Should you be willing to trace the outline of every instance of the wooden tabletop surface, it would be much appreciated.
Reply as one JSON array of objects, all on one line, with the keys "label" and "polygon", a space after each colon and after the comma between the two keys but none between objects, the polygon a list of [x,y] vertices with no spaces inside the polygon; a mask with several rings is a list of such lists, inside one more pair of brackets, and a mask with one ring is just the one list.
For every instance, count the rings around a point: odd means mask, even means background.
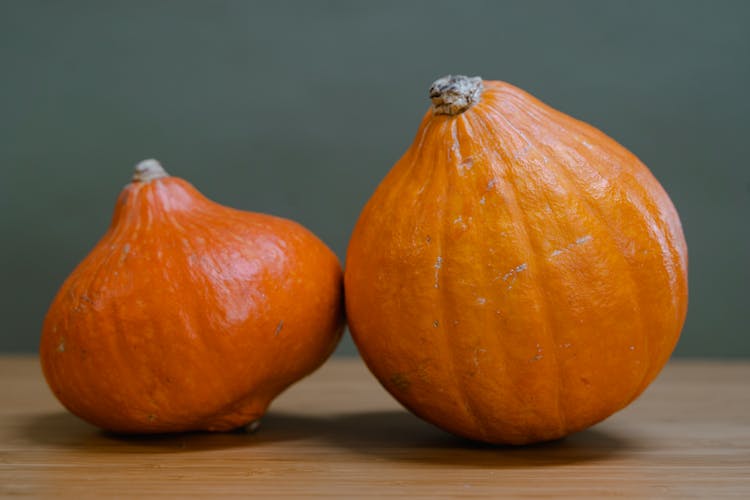
[{"label": "wooden tabletop surface", "polygon": [[450,436],[403,411],[380,387],[358,359],[331,359],[324,367],[280,396],[256,433],[202,434],[129,438],[106,435],[66,412],[48,391],[35,358],[0,357],[0,496],[70,497],[214,496],[303,497],[312,496],[353,498],[391,496],[414,498],[466,497],[559,498],[750,498],[750,362],[673,361],[648,391],[630,407],[593,428],[557,442],[521,448],[481,446]]}]

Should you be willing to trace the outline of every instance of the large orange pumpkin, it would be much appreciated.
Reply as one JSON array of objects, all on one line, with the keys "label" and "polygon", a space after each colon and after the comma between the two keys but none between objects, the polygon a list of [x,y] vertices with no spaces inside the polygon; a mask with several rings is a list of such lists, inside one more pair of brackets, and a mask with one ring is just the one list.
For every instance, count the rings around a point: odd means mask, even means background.
[{"label": "large orange pumpkin", "polygon": [[71,412],[101,428],[123,433],[148,433],[199,430],[224,431],[256,422],[274,397],[291,384],[317,368],[333,350],[343,329],[342,273],[336,257],[318,238],[297,223],[273,216],[230,209],[208,200],[182,179],[168,176],[157,162],[150,160],[139,163],[133,182],[124,188],[117,204],[111,228],[63,284],[49,310],[44,323],[40,351],[43,372],[52,391]]},{"label": "large orange pumpkin", "polygon": [[590,426],[629,404],[647,387],[667,361],[679,337],[687,309],[687,250],[677,213],[661,185],[633,154],[598,130],[553,109],[508,83],[456,76],[437,80],[430,90],[433,105],[424,118],[412,146],[388,174],[364,208],[349,244],[345,274],[347,313],[354,340],[371,371],[394,397],[417,415],[455,434],[486,442],[520,444],[555,439]]}]

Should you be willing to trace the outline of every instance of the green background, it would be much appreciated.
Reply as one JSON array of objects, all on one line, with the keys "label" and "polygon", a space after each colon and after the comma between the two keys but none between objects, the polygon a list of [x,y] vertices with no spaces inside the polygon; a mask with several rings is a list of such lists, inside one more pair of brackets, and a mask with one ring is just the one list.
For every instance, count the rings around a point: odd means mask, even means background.
[{"label": "green background", "polygon": [[[272,2],[216,1],[41,2],[24,0],[0,2],[0,263],[1,351],[35,351],[45,310],[61,282],[107,228],[116,195],[129,178],[133,164],[146,157],[158,157],[171,173],[188,179],[209,197],[227,205],[294,218],[314,231],[342,257],[359,211],[378,183],[410,143],[428,103],[427,88],[434,79],[447,73],[460,73],[513,82],[560,110],[598,126],[637,154],[662,182],[681,214],[690,252],[690,311],[677,354],[687,356],[750,356],[749,302],[750,264],[750,1],[651,1],[629,2],[573,1]],[[338,352],[356,352],[347,337]]]}]

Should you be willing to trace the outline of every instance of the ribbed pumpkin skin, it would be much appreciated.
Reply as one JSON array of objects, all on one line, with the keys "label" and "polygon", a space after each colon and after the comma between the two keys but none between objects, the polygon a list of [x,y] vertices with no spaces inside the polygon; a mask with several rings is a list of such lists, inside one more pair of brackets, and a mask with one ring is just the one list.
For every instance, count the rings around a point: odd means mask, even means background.
[{"label": "ribbed pumpkin skin", "polygon": [[110,230],[64,283],[45,318],[40,350],[43,372],[56,397],[73,413],[101,428],[122,433],[145,433],[233,429],[258,419],[278,393],[322,364],[336,346],[343,328],[342,271],[334,254],[310,232],[294,222],[272,216],[229,209],[208,200],[186,182],[173,176],[145,182],[133,182],[122,191]]},{"label": "ribbed pumpkin skin", "polygon": [[652,381],[668,359],[678,339],[687,310],[687,250],[678,215],[660,184],[636,157],[600,131],[551,108],[516,87],[502,82],[484,82],[485,90],[479,103],[457,116],[426,114],[413,144],[380,185],[360,216],[349,245],[345,274],[347,314],[352,335],[368,367],[392,395],[415,414],[454,434],[492,443],[522,444],[555,439],[595,424],[633,401]]}]

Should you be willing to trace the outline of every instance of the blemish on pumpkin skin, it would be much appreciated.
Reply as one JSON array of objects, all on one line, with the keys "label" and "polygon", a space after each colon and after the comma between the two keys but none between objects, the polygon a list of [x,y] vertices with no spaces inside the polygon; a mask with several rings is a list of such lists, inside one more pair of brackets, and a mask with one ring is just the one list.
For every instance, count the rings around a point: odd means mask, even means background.
[{"label": "blemish on pumpkin skin", "polygon": [[635,350],[635,346],[633,345],[632,345],[627,348],[631,351],[634,351]]},{"label": "blemish on pumpkin skin", "polygon": [[425,382],[429,382],[430,377],[429,376],[428,368],[429,364],[429,360],[419,364],[417,368],[417,376],[420,381]]},{"label": "blemish on pumpkin skin", "polygon": [[531,146],[528,142],[523,148],[519,150],[514,153],[514,157],[519,160],[525,158],[527,154],[531,147]]},{"label": "blemish on pumpkin skin", "polygon": [[64,352],[65,352],[65,339],[61,339],[57,347],[57,351],[61,353]]},{"label": "blemish on pumpkin skin", "polygon": [[486,302],[486,298],[482,297],[478,297],[476,300],[477,304],[482,305],[484,305]]},{"label": "blemish on pumpkin skin", "polygon": [[586,235],[576,239],[574,243],[569,244],[563,248],[557,249],[551,252],[549,258],[552,258],[569,251],[576,246],[583,244],[592,240],[594,238],[590,235]]},{"label": "blemish on pumpkin skin", "polygon": [[486,349],[481,348],[477,348],[474,350],[473,363],[475,368],[479,368],[479,357],[480,355],[485,353]]},{"label": "blemish on pumpkin skin", "polygon": [[543,355],[542,354],[543,350],[540,345],[540,344],[537,343],[536,346],[537,350],[537,354],[534,356],[533,360],[536,361],[543,359]]},{"label": "blemish on pumpkin skin", "polygon": [[281,320],[277,325],[274,332],[274,336],[278,336],[281,331],[283,327],[283,320]]},{"label": "blemish on pumpkin skin", "polygon": [[527,263],[522,263],[504,274],[501,278],[504,281],[508,283],[507,289],[510,290],[516,280],[517,274],[527,269],[528,266]]},{"label": "blemish on pumpkin skin", "polygon": [[95,302],[86,294],[80,295],[78,304],[74,308],[74,312],[83,312],[87,309],[87,305],[91,305]]},{"label": "blemish on pumpkin skin", "polygon": [[442,257],[438,256],[434,265],[435,272],[434,273],[434,288],[439,288],[439,272],[442,266]]},{"label": "blemish on pumpkin skin", "polygon": [[129,253],[131,248],[129,243],[125,243],[122,247],[122,249],[119,260],[119,264],[123,264],[126,259]]},{"label": "blemish on pumpkin skin", "polygon": [[149,422],[151,422],[155,421],[157,417],[153,414],[149,414],[147,417]]},{"label": "blemish on pumpkin skin", "polygon": [[438,320],[434,320],[433,325],[434,328],[438,328],[439,326],[439,322]]},{"label": "blemish on pumpkin skin", "polygon": [[454,225],[459,227],[460,229],[464,231],[468,229],[468,224],[471,223],[471,218],[468,219],[468,221],[464,221],[463,217],[460,215],[454,219],[453,223]]},{"label": "blemish on pumpkin skin", "polygon": [[471,170],[473,163],[472,161],[467,162],[462,162],[458,163],[457,168],[459,175],[463,176],[467,171]]},{"label": "blemish on pumpkin skin", "polygon": [[398,390],[402,391],[406,391],[410,386],[410,382],[404,374],[400,373],[396,373],[390,377],[390,381]]},{"label": "blemish on pumpkin skin", "polygon": [[503,276],[502,278],[505,282],[506,281],[512,276],[517,273],[527,269],[527,264],[523,263],[510,271]]}]

